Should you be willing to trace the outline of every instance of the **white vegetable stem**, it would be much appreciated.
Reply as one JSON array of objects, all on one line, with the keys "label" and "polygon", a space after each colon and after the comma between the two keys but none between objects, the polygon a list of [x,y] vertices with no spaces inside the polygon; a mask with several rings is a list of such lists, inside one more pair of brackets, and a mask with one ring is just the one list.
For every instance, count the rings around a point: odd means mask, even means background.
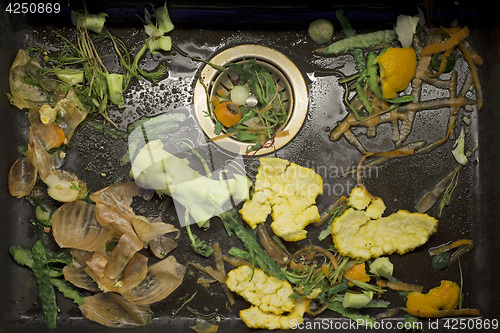
[{"label": "white vegetable stem", "polygon": [[397,35],[399,40],[404,48],[410,47],[412,45],[413,37],[416,31],[417,26],[419,21],[419,17],[413,17],[404,15],[398,15],[397,20],[395,31]]}]

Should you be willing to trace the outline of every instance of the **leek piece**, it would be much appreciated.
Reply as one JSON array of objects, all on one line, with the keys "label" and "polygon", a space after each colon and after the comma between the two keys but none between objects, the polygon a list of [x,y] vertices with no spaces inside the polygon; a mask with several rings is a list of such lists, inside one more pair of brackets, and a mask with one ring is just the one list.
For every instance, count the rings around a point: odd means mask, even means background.
[{"label": "leek piece", "polygon": [[387,257],[379,257],[374,260],[369,266],[369,270],[372,274],[383,277],[389,279],[392,277],[393,271],[393,265]]}]

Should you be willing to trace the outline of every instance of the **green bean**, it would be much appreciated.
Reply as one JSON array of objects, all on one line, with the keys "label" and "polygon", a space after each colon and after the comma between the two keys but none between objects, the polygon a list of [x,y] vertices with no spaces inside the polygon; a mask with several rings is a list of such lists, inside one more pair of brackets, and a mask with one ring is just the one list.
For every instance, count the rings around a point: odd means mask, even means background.
[{"label": "green bean", "polygon": [[[341,24],[344,32],[347,37],[352,37],[356,35],[355,31],[350,24],[349,20],[348,19],[344,13],[343,10],[337,10],[336,12],[336,16],[339,21]],[[358,47],[353,50],[353,55],[356,62],[358,71],[363,71],[366,67],[366,63],[365,58],[363,54],[363,50],[362,49]]]},{"label": "green bean", "polygon": [[286,280],[286,276],[278,265],[274,262],[272,258],[268,256],[256,240],[254,236],[246,229],[240,216],[236,210],[231,210],[220,214],[221,220],[233,231],[250,253],[255,254],[255,258],[259,258],[262,262],[263,267],[261,267],[267,274],[275,276],[282,280]]},{"label": "green bean", "polygon": [[378,83],[378,78],[377,74],[378,68],[375,62],[376,58],[376,54],[374,52],[370,52],[367,57],[367,73],[370,89],[375,96],[382,100],[385,100],[379,88]]},{"label": "green bean", "polygon": [[335,42],[323,49],[318,49],[318,52],[323,53],[327,55],[335,55],[346,52],[351,51],[357,48],[367,48],[387,43],[390,43],[398,37],[394,31],[395,30],[381,30],[375,32],[355,35],[355,36],[345,38],[341,40]]},{"label": "green bean", "polygon": [[388,99],[388,101],[394,104],[400,104],[412,102],[415,98],[414,96],[408,95],[404,95],[406,96],[401,96],[397,98],[393,99]]},{"label": "green bean", "polygon": [[366,77],[366,71],[363,71],[363,72],[356,82],[356,89],[358,96],[359,99],[363,104],[367,112],[370,114],[373,112],[373,108],[364,91],[363,87],[361,87],[361,83]]},{"label": "green bean", "polygon": [[38,294],[41,304],[44,323],[50,328],[56,328],[57,307],[54,289],[49,276],[50,269],[46,264],[47,258],[46,253],[41,241],[36,241],[32,248],[33,259],[34,261],[32,268],[37,284],[38,290]]}]

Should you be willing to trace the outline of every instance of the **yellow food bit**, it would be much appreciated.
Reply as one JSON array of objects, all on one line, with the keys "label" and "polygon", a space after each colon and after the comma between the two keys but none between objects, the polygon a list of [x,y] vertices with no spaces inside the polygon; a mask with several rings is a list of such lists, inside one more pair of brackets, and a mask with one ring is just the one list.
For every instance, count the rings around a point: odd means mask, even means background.
[{"label": "yellow food bit", "polygon": [[271,313],[278,315],[292,310],[295,306],[294,300],[289,296],[293,294],[293,289],[288,281],[279,279],[273,276],[268,276],[265,272],[258,268],[254,268],[244,265],[232,270],[227,274],[226,285],[232,291],[237,293],[250,303],[264,312]]},{"label": "yellow food bit", "polygon": [[340,254],[363,261],[386,254],[398,253],[403,254],[424,244],[437,229],[438,221],[434,218],[426,214],[412,213],[402,210],[386,217],[381,217],[385,209],[382,199],[373,197],[365,190],[361,191],[356,187],[350,193],[355,195],[354,205],[362,201],[365,206],[365,200],[369,203],[365,210],[352,207],[353,201],[348,198],[348,203],[351,207],[333,221],[331,230],[333,241]]},{"label": "yellow food bit", "polygon": [[[368,192],[365,187],[359,187],[359,186],[352,189],[348,198],[348,205],[358,210],[362,210],[366,208],[367,208],[370,203],[372,198],[370,194]],[[385,211],[385,206],[384,209]]]},{"label": "yellow food bit", "polygon": [[259,268],[254,268],[244,265],[230,271],[227,275],[226,285],[231,291],[235,292],[253,305],[250,308],[240,311],[240,316],[245,324],[250,328],[271,329],[290,329],[293,322],[296,324],[303,321],[303,315],[308,307],[309,301],[304,299],[294,299],[290,297],[293,293],[293,289],[288,281],[280,280],[273,276],[269,276]]},{"label": "yellow food bit", "polygon": [[439,286],[432,289],[426,294],[423,294],[419,292],[412,292],[407,295],[406,311],[411,314],[424,317],[431,316],[437,311],[442,310],[449,310],[454,309],[458,306],[460,291],[460,287],[455,282],[443,280]]},{"label": "yellow food bit", "polygon": [[380,67],[380,74],[382,86],[382,93],[385,98],[390,99],[395,98],[397,93],[406,89],[409,84],[414,77],[416,72],[417,61],[416,54],[413,48],[410,47],[406,48],[390,48],[382,54],[378,56],[376,61]]},{"label": "yellow food bit", "polygon": [[271,227],[276,235],[288,241],[297,241],[305,238],[308,232],[303,229],[308,225],[319,221],[320,217],[318,210],[315,205],[317,196],[323,193],[323,185],[321,177],[311,169],[303,167],[279,158],[259,158],[260,164],[256,177],[254,193],[250,201],[245,202],[240,212],[244,220],[253,228],[265,221],[270,212],[273,220]]},{"label": "yellow food bit", "polygon": [[45,104],[40,107],[39,111],[40,117],[40,121],[44,124],[46,124],[55,121],[55,120],[57,116],[57,110],[53,108],[49,105]]},{"label": "yellow food bit", "polygon": [[309,301],[303,298],[301,298],[296,300],[296,305],[292,312],[286,315],[277,315],[270,313],[263,312],[261,309],[253,306],[247,309],[241,310],[239,314],[245,324],[250,328],[273,330],[277,329],[286,330],[297,327],[298,324],[304,321],[303,315],[307,311],[308,307]]}]

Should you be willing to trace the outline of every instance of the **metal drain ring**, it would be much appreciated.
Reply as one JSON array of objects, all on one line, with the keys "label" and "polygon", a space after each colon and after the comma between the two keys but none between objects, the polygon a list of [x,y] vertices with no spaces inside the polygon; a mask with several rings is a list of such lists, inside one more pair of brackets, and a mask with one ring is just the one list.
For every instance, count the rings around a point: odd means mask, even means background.
[{"label": "metal drain ring", "polygon": [[[273,49],[259,45],[246,44],[227,49],[213,57],[210,62],[216,65],[222,66],[229,62],[239,62],[255,58],[261,66],[265,67],[280,80],[280,84],[284,94],[285,106],[288,110],[289,115],[286,124],[282,127],[282,131],[288,131],[287,135],[275,137],[274,146],[256,151],[255,155],[262,155],[273,152],[287,144],[299,131],[306,117],[308,106],[308,94],[305,82],[299,70],[291,60],[283,54]],[[214,129],[215,124],[210,117],[204,116],[208,110],[208,104],[210,99],[220,82],[227,88],[233,87],[230,79],[207,64],[201,72],[194,89],[194,106],[197,119],[205,134],[211,139],[215,138]],[[219,146],[231,152],[239,154],[245,154],[250,143],[238,141],[230,137],[227,137],[213,141]]]}]

